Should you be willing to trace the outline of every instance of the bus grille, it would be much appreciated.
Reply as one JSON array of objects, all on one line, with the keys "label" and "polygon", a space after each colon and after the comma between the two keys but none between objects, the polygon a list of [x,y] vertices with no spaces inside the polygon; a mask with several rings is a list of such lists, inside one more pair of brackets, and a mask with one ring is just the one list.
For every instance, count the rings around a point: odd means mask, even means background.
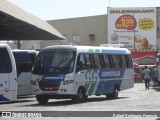
[{"label": "bus grille", "polygon": [[61,82],[58,82],[46,83],[39,82],[39,86],[42,91],[58,91],[59,87]]}]

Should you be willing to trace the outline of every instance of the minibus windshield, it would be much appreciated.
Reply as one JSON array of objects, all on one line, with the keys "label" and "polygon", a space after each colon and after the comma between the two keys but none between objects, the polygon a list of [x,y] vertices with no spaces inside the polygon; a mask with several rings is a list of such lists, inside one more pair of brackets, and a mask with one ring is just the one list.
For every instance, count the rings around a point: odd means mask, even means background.
[{"label": "minibus windshield", "polygon": [[65,74],[73,72],[74,68],[75,58],[76,52],[73,50],[67,50],[69,49],[65,50],[56,49],[54,50],[49,50],[41,51],[38,55],[34,65],[32,71],[33,74],[37,74],[41,75],[46,74]]}]

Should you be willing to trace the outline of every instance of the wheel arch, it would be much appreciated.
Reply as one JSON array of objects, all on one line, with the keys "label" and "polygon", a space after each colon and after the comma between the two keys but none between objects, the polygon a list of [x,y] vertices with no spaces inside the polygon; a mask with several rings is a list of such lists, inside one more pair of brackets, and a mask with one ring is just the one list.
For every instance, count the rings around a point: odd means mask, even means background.
[{"label": "wheel arch", "polygon": [[77,93],[79,89],[83,89],[85,93],[86,96],[86,88],[83,86],[79,86],[77,90]]}]

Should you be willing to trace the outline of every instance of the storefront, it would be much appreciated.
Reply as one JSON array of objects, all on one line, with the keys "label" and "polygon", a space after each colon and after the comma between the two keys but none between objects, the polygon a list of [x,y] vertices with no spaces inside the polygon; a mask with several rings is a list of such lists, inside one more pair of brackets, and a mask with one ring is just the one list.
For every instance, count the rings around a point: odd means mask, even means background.
[{"label": "storefront", "polygon": [[155,65],[157,55],[157,51],[135,51],[137,52],[131,51],[133,60],[134,60],[134,62],[140,65]]}]

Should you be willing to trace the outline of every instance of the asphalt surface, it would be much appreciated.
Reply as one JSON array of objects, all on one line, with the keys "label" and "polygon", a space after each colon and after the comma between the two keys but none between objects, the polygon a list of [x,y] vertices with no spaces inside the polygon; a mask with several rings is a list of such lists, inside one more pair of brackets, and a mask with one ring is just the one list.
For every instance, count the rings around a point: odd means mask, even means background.
[{"label": "asphalt surface", "polygon": [[[145,86],[144,83],[135,83],[134,88],[128,89],[129,90],[121,91],[119,94],[119,98],[114,100],[107,100],[105,96],[92,96],[88,98],[86,102],[82,103],[73,103],[71,100],[67,99],[61,100],[63,99],[55,100],[49,100],[48,104],[42,105],[38,104],[38,103],[35,98],[35,96],[20,96],[16,102],[0,104],[0,111],[12,111],[27,112],[31,111],[40,112],[44,112],[47,116],[47,111],[50,117],[56,116],[57,115],[56,119],[73,119],[73,118],[77,120],[88,119],[97,119],[95,120],[104,119],[117,119],[119,120],[124,119],[128,120],[129,119],[135,119],[155,120],[160,114],[160,86],[151,86],[149,90],[145,90]],[[141,115],[143,115],[143,111],[146,116],[136,116],[138,112]],[[106,117],[108,113],[109,116],[115,116],[113,117]],[[126,112],[127,116],[128,114],[128,117],[124,117]],[[147,116],[150,112],[152,116]],[[21,119],[23,119],[18,117],[19,118],[15,118],[16,120]],[[39,118],[37,120],[44,119],[45,118]],[[46,119],[54,119],[52,118],[46,117],[48,118]],[[86,112],[85,111],[91,111],[89,112],[84,113]],[[31,118],[33,119],[37,119],[38,118]],[[96,117],[91,117],[91,116],[95,116]],[[68,116],[72,116],[71,118]],[[74,112],[69,112],[72,111]],[[100,113],[98,112],[101,111]]]}]

